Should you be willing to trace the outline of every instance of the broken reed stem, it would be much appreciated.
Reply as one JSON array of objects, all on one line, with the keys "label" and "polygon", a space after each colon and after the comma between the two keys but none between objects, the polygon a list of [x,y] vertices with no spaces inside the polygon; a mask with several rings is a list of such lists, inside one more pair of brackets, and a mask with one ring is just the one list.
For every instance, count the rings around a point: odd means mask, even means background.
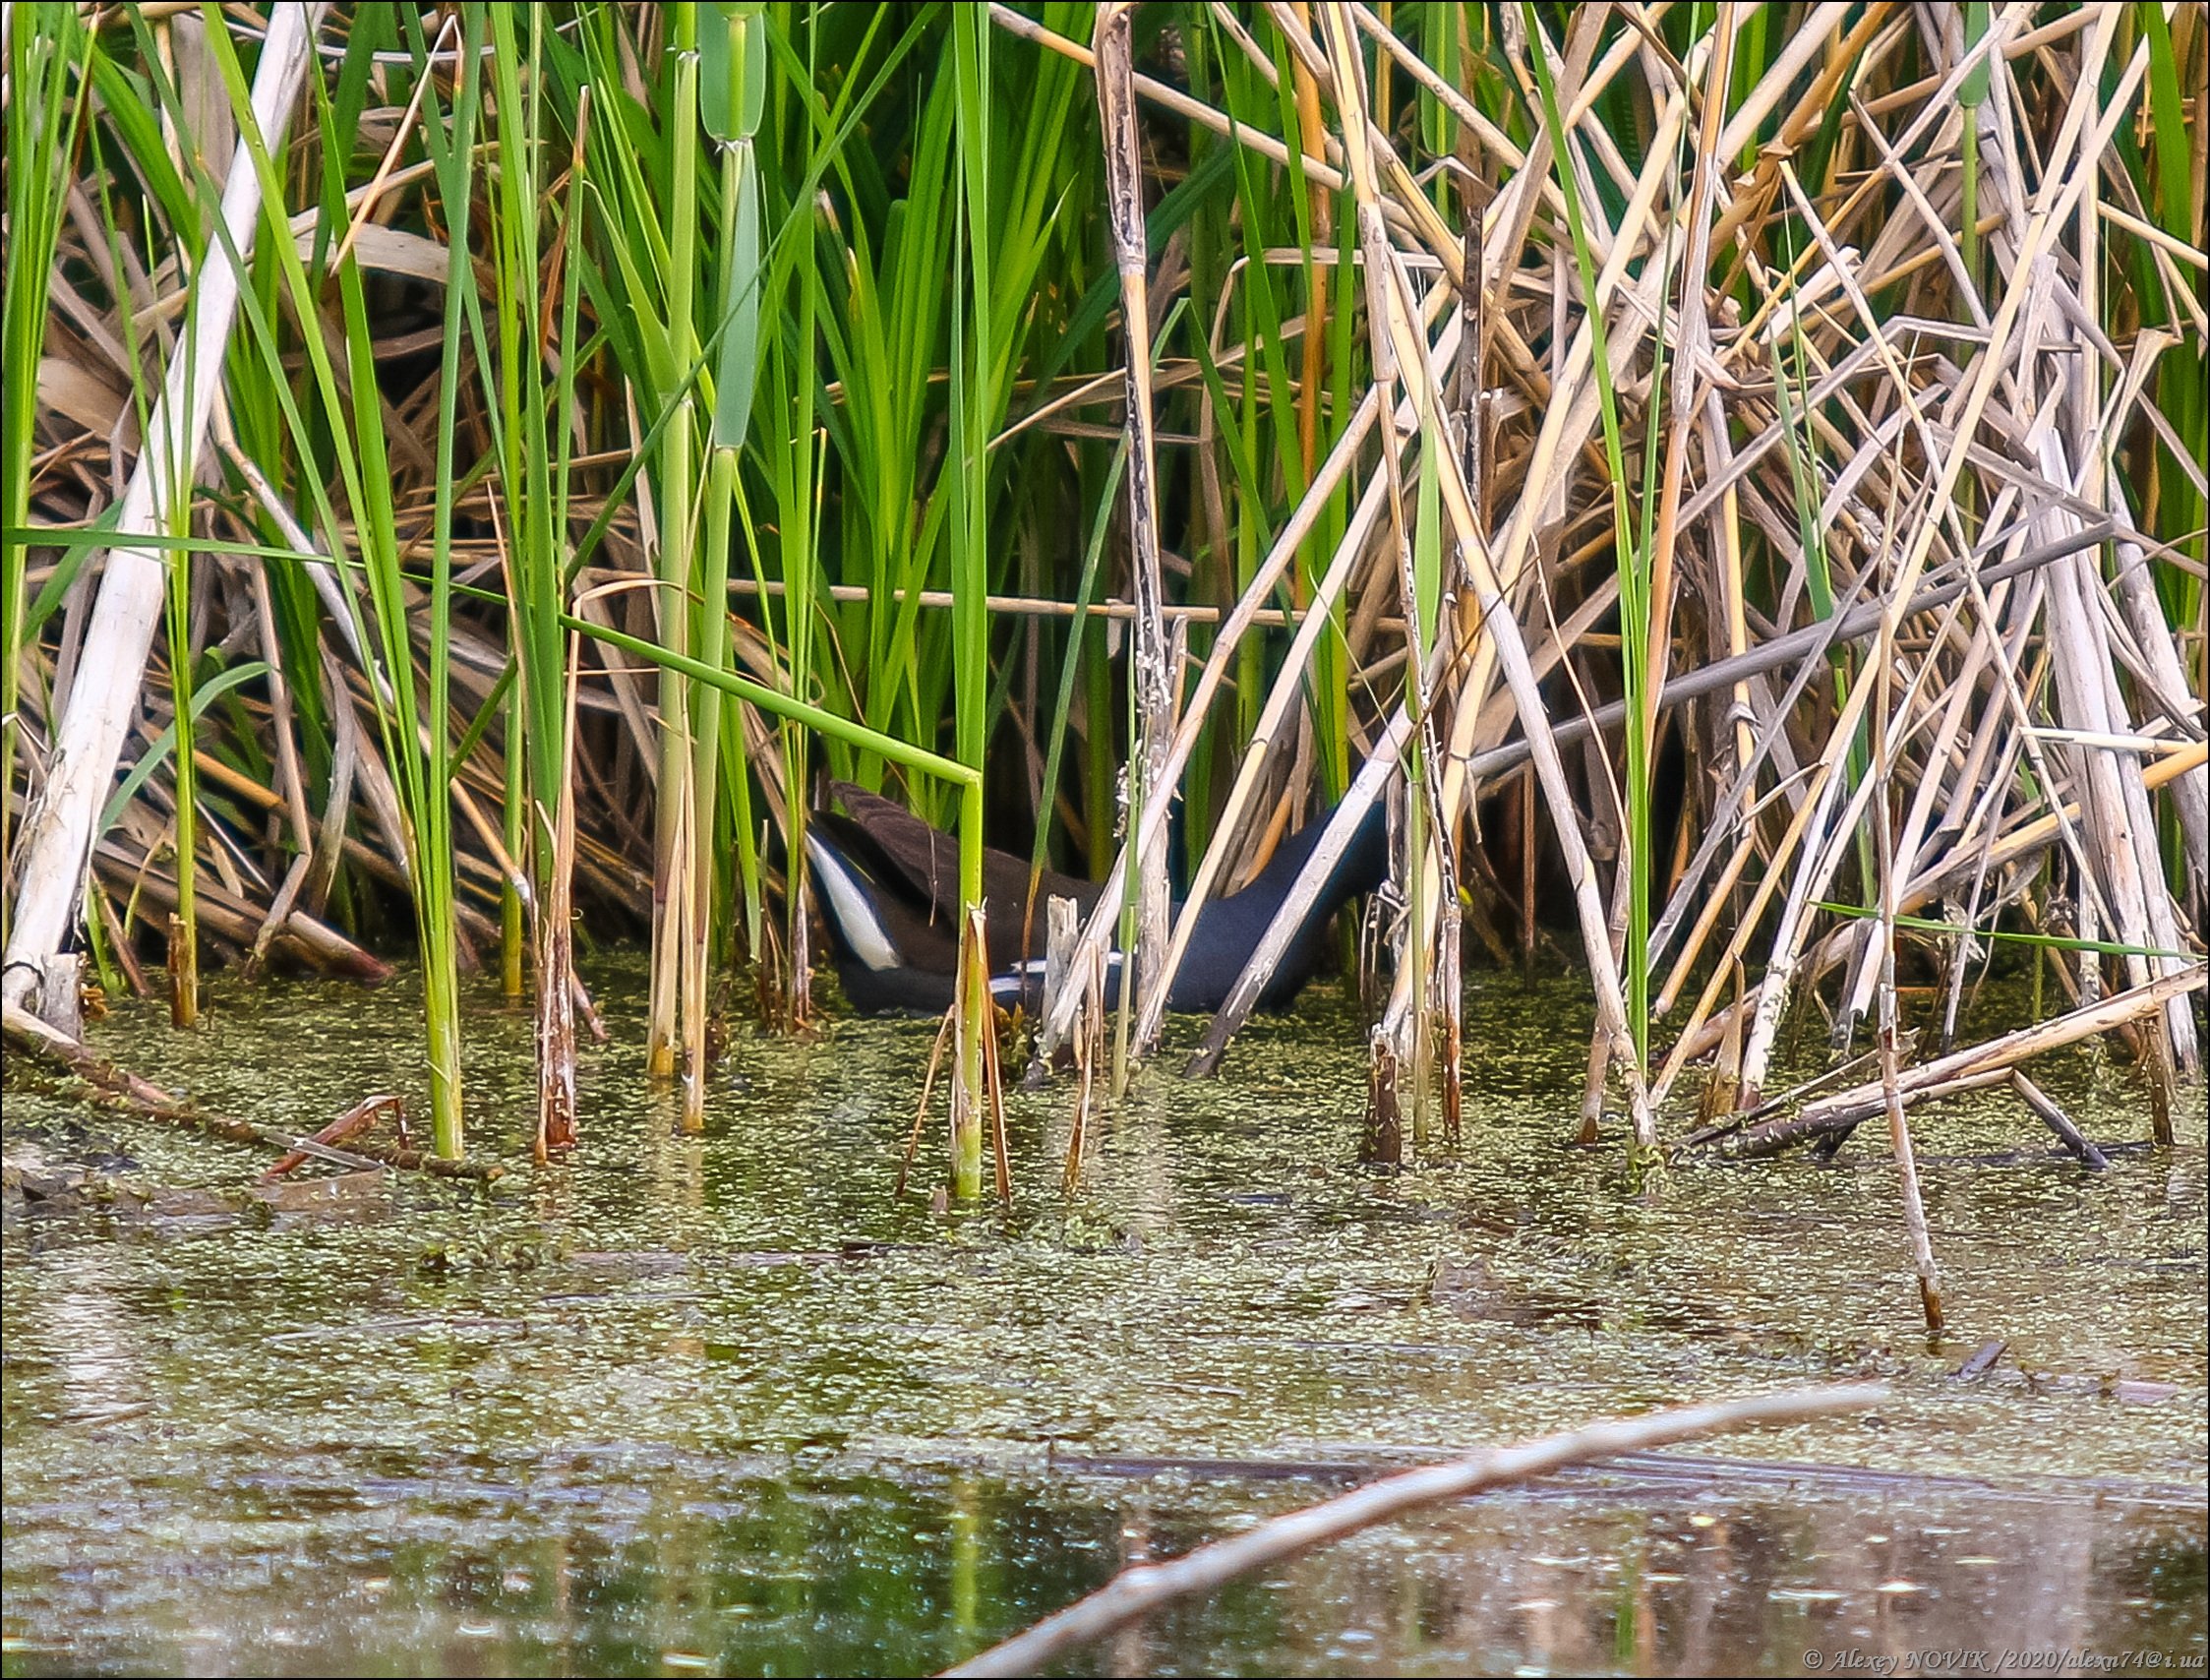
[{"label": "broken reed stem", "polygon": [[[404,1136],[404,1107],[398,1096],[387,1094],[369,1097],[306,1140],[312,1146],[329,1148],[346,1143],[368,1128],[379,1114],[387,1110],[392,1111]],[[316,1157],[310,1149],[296,1149],[286,1153],[261,1175],[261,1183],[274,1183]]]},{"label": "broken reed stem", "polygon": [[1439,1036],[1445,1143],[1455,1147],[1463,1138],[1463,1100],[1462,913],[1455,879],[1445,882],[1448,896],[1443,904],[1436,979],[1437,994],[1434,1002]]},{"label": "broken reed stem", "polygon": [[[984,905],[979,892],[970,895],[962,888],[966,905],[957,956],[953,1035],[954,1066],[951,1084],[950,1158],[950,1194],[964,1202],[980,1196],[984,1126],[992,1101],[990,1082],[993,1061],[988,1050],[995,1037],[994,1006],[990,990]],[[973,841],[966,836],[980,829],[979,815],[970,815],[963,825],[962,852],[979,847],[979,832]],[[962,790],[970,804],[979,805],[979,787]]]},{"label": "broken reed stem", "polygon": [[2009,1078],[2013,1088],[2019,1097],[2059,1139],[2064,1148],[2089,1170],[2097,1171],[2107,1170],[2109,1163],[2103,1153],[2076,1125],[2064,1111],[2022,1071],[2012,1068]]},{"label": "broken reed stem", "polygon": [[1009,1209],[1012,1197],[1012,1180],[1004,1104],[1002,1074],[995,1008],[993,1003],[988,1010],[988,1029],[984,1037],[985,1082],[988,1102],[995,1186],[1001,1204]]},{"label": "broken reed stem", "polygon": [[[1877,1079],[1852,1105],[1838,1110],[1808,1109],[1799,1114],[1771,1119],[1752,1126],[1713,1128],[1676,1148],[1675,1159],[1752,1160],[1772,1158],[1791,1148],[1817,1141],[1836,1149],[1865,1120],[1885,1110],[1888,1096]],[[1897,1079],[1897,1098],[1906,1110],[2005,1082],[2007,1071],[1997,1069],[1914,1086],[1906,1073]],[[1868,1053],[1877,1061],[1878,1050]]]},{"label": "broken reed stem", "polygon": [[1541,1477],[1562,1469],[1733,1430],[1865,1411],[1888,1397],[1881,1385],[1790,1390],[1740,1401],[1700,1405],[1595,1423],[1575,1431],[1517,1446],[1487,1449],[1461,1459],[1386,1476],[1336,1498],[1283,1516],[1166,1562],[1135,1565],[1093,1593],[1005,1642],[944,1671],[948,1677],[1024,1676],[1175,1599],[1212,1590],[1250,1573],[1423,1507]]},{"label": "broken reed stem", "polygon": [[1094,1083],[1091,1058],[1078,1048],[1076,1053],[1076,1086],[1070,1120],[1068,1140],[1062,1170],[1061,1196],[1070,1200],[1079,1193],[1087,1142],[1088,1123]]},{"label": "broken reed stem", "polygon": [[[314,1154],[319,1141],[281,1128],[205,1110],[183,1098],[105,1059],[11,1003],[4,1008],[5,1041],[12,1050],[78,1080],[90,1100],[101,1106],[232,1141],[265,1146],[282,1152],[279,1168],[295,1153]],[[347,1146],[351,1154],[396,1169],[487,1183],[503,1176],[507,1169],[497,1164],[430,1155],[398,1145],[357,1138]],[[375,1098],[362,1107],[397,1102],[395,1098]]]},{"label": "broken reed stem", "polygon": [[1915,1152],[1901,1096],[1895,1045],[1894,998],[1890,956],[1890,977],[1882,987],[1880,1034],[1882,1098],[1889,1123],[1890,1141],[1899,1178],[1904,1220],[1928,1333],[1938,1339],[1944,1325],[1941,1282],[1932,1247],[1915,1162]]},{"label": "broken reed stem", "polygon": [[902,1198],[907,1188],[911,1171],[925,1128],[928,1106],[945,1047],[951,1036],[957,1016],[956,1003],[943,1017],[933,1041],[914,1120],[904,1151],[894,1189],[894,1196]]},{"label": "broken reed stem", "polygon": [[[562,776],[551,812],[540,802],[530,813],[534,851],[546,860],[537,872],[540,889],[534,908],[537,1065],[540,1086],[533,1153],[539,1164],[578,1144],[576,1084],[575,1000],[571,916],[576,798],[574,755],[580,636],[569,632],[558,749]],[[684,1123],[687,1132],[702,1130],[704,984],[701,973],[691,1004],[693,1052],[685,1093]]]},{"label": "broken reed stem", "polygon": [[192,903],[192,871],[188,853],[180,848],[176,854],[180,911],[167,918],[166,959],[173,1029],[190,1030],[198,1022],[198,942],[195,935],[196,920],[190,914]]},{"label": "broken reed stem", "polygon": [[1359,1160],[1366,1165],[1390,1169],[1401,1166],[1403,1159],[1403,1130],[1400,1090],[1401,1066],[1396,1033],[1385,1022],[1376,1025],[1369,1034],[1368,1089],[1365,1118],[1359,1148]]},{"label": "broken reed stem", "polygon": [[1908,1121],[1901,1096],[1894,954],[1892,846],[1888,829],[1884,770],[1878,771],[1881,793],[1877,820],[1881,869],[1881,970],[1878,1034],[1880,1073],[1882,1101],[1889,1124],[1890,1142],[1898,1174],[1904,1223],[1929,1336],[1940,1337],[1943,1323],[1941,1289],[1927,1222]]},{"label": "broken reed stem", "polygon": [[[1076,1091],[1062,1179],[1062,1194],[1070,1199],[1079,1192],[1104,1045],[1105,959],[1103,952],[1091,945],[1083,950],[1083,978],[1075,983],[1081,990],[1071,1048],[1076,1067]],[[1054,937],[1063,925],[1065,941],[1071,950],[1077,910],[1072,900],[1054,897],[1051,907],[1054,919]]]}]

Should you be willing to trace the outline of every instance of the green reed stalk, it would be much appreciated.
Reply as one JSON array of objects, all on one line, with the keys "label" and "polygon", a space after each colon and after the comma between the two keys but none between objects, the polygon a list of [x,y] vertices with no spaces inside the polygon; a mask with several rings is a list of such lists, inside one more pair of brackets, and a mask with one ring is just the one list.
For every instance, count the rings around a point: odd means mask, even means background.
[{"label": "green reed stalk", "polygon": [[[966,245],[964,270],[955,269],[951,398],[956,459],[946,464],[953,535],[952,568],[957,759],[978,774],[962,791],[959,832],[962,907],[970,914],[983,903],[983,765],[988,675],[988,383],[993,357],[990,212],[989,23],[981,9],[965,9],[952,17],[952,39],[957,107],[955,128],[959,190],[956,219]],[[969,1200],[981,1194],[982,1125],[986,1103],[984,1035],[992,1029],[987,955],[979,947],[979,922],[966,913],[961,926],[952,1165],[954,1194]]]},{"label": "green reed stalk", "polygon": [[[1950,937],[1961,936],[2026,945],[2040,951],[2070,951],[2194,961],[2194,957],[2186,952],[2121,942],[2050,934],[1986,926],[1962,926],[1957,923],[1897,913],[1893,919],[1896,928]],[[1851,919],[1876,919],[1880,914],[1879,909],[1816,899],[1812,907]]]},{"label": "green reed stalk", "polygon": [[[763,178],[754,142],[765,114],[772,49],[761,6],[725,6],[703,38],[705,123],[721,150],[720,352],[716,375],[706,539],[699,591],[710,649],[700,654],[711,665],[726,659],[728,551],[726,495],[741,499],[737,460],[748,435],[765,352],[771,419],[759,441],[777,502],[790,691],[804,696],[811,691],[812,578],[813,243],[805,237],[780,245],[773,270],[762,262]],[[785,1016],[795,1026],[808,1010],[805,840],[807,736],[786,719],[779,729],[788,800]],[[698,832],[712,833],[714,756],[725,701],[706,694],[699,719],[704,789],[699,804]],[[756,858],[748,834],[738,845],[748,929],[757,933],[759,885]],[[762,293],[771,283],[777,316],[798,315],[790,333],[761,343]],[[755,575],[765,582],[748,505],[743,515]],[[772,647],[774,617],[763,588],[761,621]]]},{"label": "green reed stalk", "polygon": [[[452,857],[446,776],[435,774],[446,727],[442,712],[425,723],[417,698],[408,582],[399,563],[393,479],[384,450],[384,419],[359,262],[350,252],[336,270],[347,375],[341,383],[324,333],[307,332],[298,341],[319,408],[312,428],[292,392],[269,302],[278,292],[242,287],[238,305],[267,375],[262,388],[281,412],[284,430],[304,459],[326,449],[352,516],[350,531],[338,519],[326,473],[309,469],[297,477],[329,553],[349,568],[357,563],[369,588],[372,620],[355,630],[376,659],[368,676],[387,761],[393,767],[424,979],[428,1063],[434,1145],[445,1156],[458,1156],[463,1144]],[[310,280],[284,217],[282,184],[252,116],[249,90],[226,29],[210,29],[206,35],[262,188],[267,230],[256,249],[280,274],[282,294],[299,320],[320,320],[321,285]],[[318,261],[332,228],[343,225],[343,162],[349,151],[320,74],[309,80],[320,129],[323,186]],[[426,656],[435,683],[449,662],[449,600],[434,591]],[[471,109],[475,51],[465,53],[456,117]],[[194,189],[209,207],[217,195],[204,168],[196,168]],[[359,62],[371,42],[364,33],[348,44],[348,65]],[[454,150],[465,156],[472,149],[463,115]],[[213,224],[233,265],[239,261],[218,218]]]},{"label": "green reed stalk", "polygon": [[[721,153],[720,340],[697,568],[697,655],[709,668],[724,668],[729,658],[728,585],[731,518],[739,498],[739,463],[750,417],[759,359],[760,180],[752,144],[764,106],[768,51],[759,6],[748,4],[709,9],[701,45],[703,121]],[[693,860],[689,936],[687,942],[684,1010],[687,1057],[692,1074],[686,1086],[686,1122],[694,1128],[702,1121],[707,1017],[706,973],[716,907],[713,894],[719,849],[708,842],[716,832],[721,731],[729,706],[722,694],[703,687],[692,691],[694,753],[691,827],[698,848]],[[755,868],[747,871],[747,894],[757,892]],[[793,890],[794,916],[803,914],[802,894]]]},{"label": "green reed stalk", "polygon": [[[2203,627],[2206,584],[2201,563],[2210,557],[2209,504],[2186,468],[2210,460],[2210,382],[2200,337],[2183,331],[2159,360],[2155,377],[2158,402],[2181,448],[2177,452],[2161,438],[2150,447],[2155,463],[2153,528],[2190,534],[2177,545],[2192,552],[2195,568],[2159,562],[2155,573],[2167,623],[2175,627]],[[2203,241],[2203,177],[2185,103],[2186,77],[2194,77],[2196,126],[2203,120],[2200,66],[2206,52],[2199,19],[2193,34],[2190,66],[2180,65],[2171,27],[2160,4],[2144,3],[2135,8],[2149,56],[2150,140],[2154,155],[2154,192],[2149,191],[2147,160],[2133,155],[2130,136],[2121,128],[2119,139],[2142,202],[2152,207],[2159,227],[2181,242],[2199,248]],[[2180,304],[2165,295],[2170,283],[2142,243],[2135,241],[2132,294],[2145,320],[2176,327],[2183,319]],[[2178,891],[2187,878],[2186,848],[2179,833],[2178,807],[2167,798],[2162,825],[2172,884]],[[2190,677],[2197,695],[2210,687],[2210,637],[2198,636]],[[2151,495],[2144,492],[2134,512],[2145,520],[2152,518]],[[2190,273],[2174,275],[2180,284],[2200,284]]]},{"label": "green reed stalk", "polygon": [[[199,1013],[197,890],[196,885],[198,819],[195,710],[193,702],[193,658],[190,632],[192,573],[190,549],[180,544],[165,555],[166,585],[164,607],[172,712],[178,739],[173,767],[176,908],[168,928],[172,1024],[181,1029],[196,1026]],[[156,463],[170,472],[171,488],[165,501],[172,538],[189,535],[191,462]],[[188,340],[179,346],[179,353],[192,355],[196,347]]]},{"label": "green reed stalk", "polygon": [[[428,704],[417,704],[408,589],[401,568],[391,475],[386,456],[375,354],[359,264],[349,255],[339,268],[360,487],[354,506],[393,706],[381,709],[388,752],[399,772],[401,804],[413,839],[409,851],[429,1022],[433,1126],[438,1153],[457,1157],[463,1147],[456,944],[453,937],[454,860],[449,788],[448,683],[451,621],[450,508],[446,508],[433,553],[427,655]],[[457,365],[461,314],[459,297],[467,263],[465,220],[457,217],[443,330],[448,394]],[[472,103],[476,33],[469,30],[455,113],[454,167],[465,171],[472,147],[467,111]],[[450,476],[451,398],[447,394],[440,478],[441,495]],[[333,161],[344,155],[326,107],[325,145]],[[448,205],[468,204],[465,187]]]},{"label": "green reed stalk", "polygon": [[981,785],[981,772],[956,760],[808,703],[730,670],[718,670],[691,657],[676,655],[652,641],[564,614],[564,628],[653,664],[657,668],[675,670],[691,682],[702,683],[779,718],[789,718],[856,752],[867,752],[912,771],[943,781],[955,790]]},{"label": "green reed stalk", "polygon": [[[690,687],[692,762],[689,790],[693,850],[682,976],[682,1024],[687,1077],[684,1085],[684,1123],[687,1130],[702,1130],[708,1057],[708,980],[717,908],[718,848],[709,842],[715,834],[723,723],[731,708],[721,694],[706,686]],[[738,501],[739,450],[717,441],[708,449],[702,499],[698,630],[695,644],[700,661],[713,670],[727,667],[730,643],[727,579],[732,514]]]},{"label": "green reed stalk", "polygon": [[402,569],[389,465],[386,454],[373,341],[358,264],[349,257],[339,270],[359,490],[352,501],[390,702],[378,707],[388,759],[396,770],[401,809],[409,833],[408,858],[413,883],[431,1041],[429,1058],[434,1133],[438,1153],[456,1157],[462,1150],[457,957],[453,936],[454,855],[445,760],[446,713],[434,703],[444,696],[450,636],[449,559],[434,582],[426,650],[430,707],[417,697],[408,584]]},{"label": "green reed stalk", "polygon": [[[1978,227],[1981,167],[1979,118],[1991,85],[1988,61],[1983,57],[1963,79],[1956,95],[1961,114],[1961,175],[1960,249],[1965,272],[1975,289],[1981,282],[1981,242]],[[1967,0],[1963,8],[1963,48],[1968,54],[1985,37],[1989,23],[1989,8],[1985,0]]]},{"label": "green reed stalk", "polygon": [[[451,539],[454,505],[453,478],[462,330],[475,298],[469,232],[483,27],[480,7],[463,18],[449,140],[434,113],[424,128],[449,222],[448,270],[441,339],[440,400],[433,511],[425,727],[416,728],[411,654],[395,546],[378,557],[381,586],[372,580],[388,662],[399,676],[400,722],[385,731],[399,744],[414,837],[414,874],[430,1033],[435,1137],[440,1154],[457,1156],[462,1150],[457,957],[453,935],[454,855],[449,789],[456,767],[449,737],[449,649],[453,596]],[[388,473],[372,470],[368,480],[385,508],[380,523],[388,524]],[[408,20],[419,75],[431,75],[418,24]],[[364,445],[380,457],[381,434],[366,436],[380,421],[364,427]],[[358,267],[350,265],[349,304],[359,298]],[[364,378],[374,390],[374,374],[355,369],[356,394]]]},{"label": "green reed stalk", "polygon": [[[652,972],[647,1056],[648,1073],[672,1076],[683,1032],[681,1009],[684,951],[691,938],[692,871],[704,851],[689,826],[694,751],[689,730],[690,700],[682,675],[663,667],[660,688],[661,764],[659,781]],[[665,352],[675,373],[691,360],[698,211],[697,10],[687,4],[668,11],[674,93],[668,129],[672,167],[670,194],[661,209],[665,229]],[[693,565],[694,446],[692,382],[680,374],[664,392],[675,413],[661,440],[659,600],[662,641],[675,653],[688,655],[694,646],[689,596]]]},{"label": "green reed stalk", "polygon": [[[488,8],[500,141],[491,198],[498,384],[485,397],[500,416],[495,433],[508,558],[506,575],[523,733],[507,750],[523,758],[537,1017],[540,1153],[575,1142],[572,949],[558,813],[569,792],[566,656],[565,474],[556,490],[555,432],[548,424],[549,399],[562,417],[557,436],[567,435],[566,395],[575,359],[572,289],[561,325],[567,335],[552,347],[562,369],[560,390],[549,391],[538,319],[544,281],[539,233],[542,212],[540,175],[545,141],[542,9]],[[584,176],[580,167],[572,174],[566,226],[573,242]],[[465,297],[471,282],[456,277],[452,285]],[[526,22],[527,41],[517,36],[516,22]]]},{"label": "green reed stalk", "polygon": [[[528,834],[525,819],[527,784],[523,753],[515,749],[527,738],[526,700],[519,687],[509,687],[504,708],[505,739],[508,749],[503,756],[504,790],[502,840],[509,859],[518,860],[527,855]],[[522,997],[526,986],[527,958],[526,905],[512,878],[501,882],[501,982],[503,994],[511,999]]]}]

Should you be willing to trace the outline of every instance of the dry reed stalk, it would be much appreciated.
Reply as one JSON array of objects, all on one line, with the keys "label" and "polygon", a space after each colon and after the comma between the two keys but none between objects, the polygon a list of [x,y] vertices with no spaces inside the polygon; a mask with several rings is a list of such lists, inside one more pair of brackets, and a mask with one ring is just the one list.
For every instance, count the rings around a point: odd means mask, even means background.
[{"label": "dry reed stalk", "polygon": [[930,1050],[913,1122],[903,1152],[893,1191],[894,1197],[902,1197],[906,1190],[925,1127],[930,1099],[945,1048],[951,1041],[957,1019],[956,1003],[941,1019]]},{"label": "dry reed stalk", "polygon": [[1891,626],[1884,626],[1876,661],[1872,784],[1876,790],[1874,818],[1879,917],[1878,1057],[1882,1098],[1898,1178],[1904,1224],[1929,1338],[1939,1339],[1944,1323],[1941,1285],[1931,1241],[1908,1121],[1901,1099],[1899,1029],[1895,972],[1895,902],[1897,879],[1890,808],[1890,788],[1895,764],[1891,747],[1896,734],[1890,721],[1895,657]]},{"label": "dry reed stalk", "polygon": [[1153,337],[1147,284],[1147,255],[1127,3],[1110,0],[1099,10],[1095,38],[1095,80],[1104,139],[1109,227],[1119,276],[1126,381],[1127,479],[1135,643],[1131,673],[1134,727],[1126,772],[1130,831],[1136,838],[1136,937],[1132,952],[1134,994],[1145,1006],[1132,1049],[1147,1055],[1156,1040],[1154,1000],[1164,1004],[1168,897],[1165,826],[1144,820],[1172,801],[1167,766],[1173,733],[1173,681],[1165,619],[1150,366]]}]

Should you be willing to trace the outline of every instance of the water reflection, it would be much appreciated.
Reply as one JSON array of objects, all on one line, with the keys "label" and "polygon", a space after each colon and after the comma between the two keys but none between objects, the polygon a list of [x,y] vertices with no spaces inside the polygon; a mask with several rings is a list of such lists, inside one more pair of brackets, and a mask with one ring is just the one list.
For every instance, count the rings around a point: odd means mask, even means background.
[{"label": "water reflection", "polygon": [[[1058,1476],[1047,1482],[924,1471],[843,1477],[610,1448],[523,1465],[373,1465],[342,1454],[326,1466],[216,1465],[194,1494],[196,1530],[84,1529],[77,1506],[9,1506],[7,1672],[384,1673],[712,1672],[737,1674],[915,1673],[945,1664],[1096,1586],[1125,1563],[1185,1548],[1326,1492],[1321,1482]],[[1839,1671],[1941,1649],[2163,1654],[2176,1668],[2200,1667],[2206,1637],[2202,1510],[2184,1497],[2061,1498],[1920,1483],[1874,1489],[1808,1478],[1745,1493],[1731,1476],[1683,1487],[1677,1463],[1667,1477],[1576,1475],[1546,1490],[1469,1502],[1368,1534],[1162,1615],[1061,1664],[1065,1673],[1806,1673],[1814,1650]],[[222,1535],[218,1552],[196,1551],[191,1532]]]}]

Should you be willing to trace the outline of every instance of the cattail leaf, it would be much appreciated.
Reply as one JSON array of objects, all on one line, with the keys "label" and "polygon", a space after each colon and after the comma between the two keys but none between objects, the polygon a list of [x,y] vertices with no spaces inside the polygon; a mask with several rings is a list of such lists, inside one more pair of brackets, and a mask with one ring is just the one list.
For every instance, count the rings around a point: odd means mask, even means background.
[{"label": "cattail leaf", "polygon": [[757,133],[765,109],[768,58],[760,0],[748,0],[732,8],[737,17],[738,73],[736,79],[739,101],[739,136],[748,139]]},{"label": "cattail leaf", "polygon": [[731,145],[748,131],[741,126],[741,84],[746,25],[741,7],[730,4],[705,4],[696,8],[701,15],[698,34],[699,76],[698,97],[700,118],[707,133],[723,146]]},{"label": "cattail leaf", "polygon": [[761,244],[760,206],[761,185],[752,144],[748,139],[738,142],[729,175],[736,184],[736,203],[724,265],[723,315],[725,323],[716,376],[713,443],[733,450],[744,446],[758,373],[759,292]]}]

